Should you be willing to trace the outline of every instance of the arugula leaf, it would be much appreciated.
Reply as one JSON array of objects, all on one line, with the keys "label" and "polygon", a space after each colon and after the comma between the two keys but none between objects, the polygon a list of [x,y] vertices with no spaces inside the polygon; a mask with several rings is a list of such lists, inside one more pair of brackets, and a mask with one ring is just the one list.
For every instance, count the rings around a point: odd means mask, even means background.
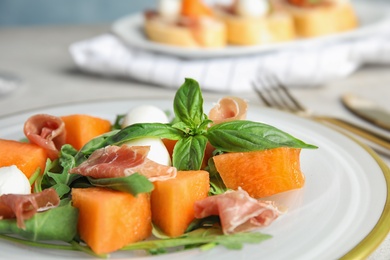
[{"label": "arugula leaf", "polygon": [[212,215],[207,217],[199,219],[195,218],[189,225],[186,230],[185,233],[187,233],[200,228],[207,228],[216,227],[220,228],[220,217],[217,215]]},{"label": "arugula leaf", "polygon": [[208,162],[207,171],[209,172],[210,180],[210,185],[209,196],[221,194],[225,193],[228,189],[224,183],[222,179],[215,166],[214,160],[211,157]]},{"label": "arugula leaf", "polygon": [[102,178],[98,179],[96,178],[88,177],[89,182],[93,185],[96,186],[110,188],[115,190],[122,191],[130,193],[135,196],[136,196],[140,193],[150,192],[154,189],[154,185],[144,176],[138,173],[133,174],[125,177],[111,178]]},{"label": "arugula leaf", "polygon": [[173,166],[180,170],[200,170],[204,156],[205,148],[206,150],[207,138],[202,135],[196,135],[194,136],[190,136],[186,138],[180,139],[176,144],[173,151]]},{"label": "arugula leaf", "polygon": [[77,228],[78,210],[71,205],[71,201],[69,199],[61,200],[61,204],[57,207],[44,212],[36,213],[32,218],[25,221],[26,228],[22,229],[18,228],[16,219],[4,219],[0,221],[0,234],[16,234],[31,241],[52,240],[69,242],[77,235]]},{"label": "arugula leaf", "polygon": [[272,237],[269,235],[256,232],[245,232],[227,235],[224,235],[219,228],[202,228],[186,233],[180,237],[174,238],[142,241],[131,244],[124,247],[120,250],[153,250],[155,253],[157,249],[164,249],[158,252],[166,252],[166,249],[184,246],[182,249],[191,248],[194,246],[201,246],[201,250],[208,250],[217,245],[222,245],[229,249],[240,249],[243,247],[243,243],[259,243]]},{"label": "arugula leaf", "polygon": [[58,160],[50,161],[52,160],[48,159],[47,158],[45,166],[45,170],[42,175],[37,176],[35,180],[33,189],[35,193],[40,192],[44,189],[43,186],[45,186],[49,187],[56,184],[52,181],[45,178],[47,177],[45,177],[48,171],[55,169],[58,169]]},{"label": "arugula leaf", "polygon": [[41,169],[39,166],[36,171],[30,176],[29,181],[30,185],[32,186],[34,183],[38,178],[41,173]]},{"label": "arugula leaf", "polygon": [[51,243],[34,241],[27,240],[15,237],[13,237],[5,235],[0,235],[0,238],[16,243],[18,243],[27,246],[33,246],[46,249],[62,250],[75,251],[81,251],[95,257],[107,259],[109,255],[105,254],[98,254],[94,253],[90,247],[85,245],[80,244],[80,242],[74,240],[69,242],[70,245],[64,244]]},{"label": "arugula leaf", "polygon": [[77,152],[71,145],[67,144],[61,147],[60,155],[59,159],[52,162],[48,160],[40,185],[41,185],[40,190],[51,187],[55,189],[59,196],[61,198],[70,192],[70,187],[72,182],[77,179],[81,177],[81,175],[73,174],[69,174],[69,170],[74,167],[76,163],[75,158]]},{"label": "arugula leaf", "polygon": [[318,147],[306,143],[272,126],[262,123],[243,120],[239,120],[235,121],[230,121],[214,125],[208,129],[206,136],[211,144],[217,149],[219,149],[225,152],[242,152],[260,150],[282,147],[301,148],[308,148],[312,149]]}]

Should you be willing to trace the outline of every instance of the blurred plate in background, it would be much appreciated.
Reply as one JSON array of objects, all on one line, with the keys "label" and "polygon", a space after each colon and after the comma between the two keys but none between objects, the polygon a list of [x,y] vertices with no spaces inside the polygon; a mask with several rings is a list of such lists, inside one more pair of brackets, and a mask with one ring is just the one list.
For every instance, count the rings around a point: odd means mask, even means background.
[{"label": "blurred plate in background", "polygon": [[357,1],[352,1],[359,19],[360,25],[357,29],[346,32],[308,39],[300,39],[292,41],[280,43],[275,43],[252,46],[228,46],[224,48],[214,48],[210,49],[202,48],[189,48],[166,45],[150,41],[145,35],[143,31],[143,13],[129,15],[115,22],[112,27],[112,32],[130,46],[136,47],[145,50],[191,59],[198,58],[206,58],[223,57],[256,54],[272,51],[282,50],[307,44],[320,44],[358,37],[379,31],[390,27],[390,5],[383,2],[375,2],[367,0],[359,0]]}]

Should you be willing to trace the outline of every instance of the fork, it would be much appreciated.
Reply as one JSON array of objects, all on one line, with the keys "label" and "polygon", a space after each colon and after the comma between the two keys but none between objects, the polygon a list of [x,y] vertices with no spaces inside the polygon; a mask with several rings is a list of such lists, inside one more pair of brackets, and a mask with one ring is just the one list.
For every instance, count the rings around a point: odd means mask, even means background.
[{"label": "fork", "polygon": [[375,145],[372,148],[383,154],[390,156],[390,137],[355,124],[339,118],[324,116],[319,116],[312,113],[301,104],[289,91],[276,77],[266,76],[258,77],[252,83],[252,87],[259,97],[267,107],[275,108],[295,114],[299,116],[305,117],[330,126],[335,126],[343,130],[356,135],[370,142]]}]

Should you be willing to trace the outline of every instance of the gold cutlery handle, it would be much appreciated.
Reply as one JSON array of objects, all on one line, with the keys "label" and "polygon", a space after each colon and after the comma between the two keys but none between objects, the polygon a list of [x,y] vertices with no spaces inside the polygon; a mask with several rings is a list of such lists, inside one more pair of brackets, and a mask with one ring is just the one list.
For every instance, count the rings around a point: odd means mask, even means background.
[{"label": "gold cutlery handle", "polygon": [[322,122],[331,124],[346,130],[371,142],[384,148],[388,150],[390,150],[390,137],[363,127],[346,121],[342,119],[330,117],[325,117],[317,116],[319,117],[315,117],[316,120]]}]

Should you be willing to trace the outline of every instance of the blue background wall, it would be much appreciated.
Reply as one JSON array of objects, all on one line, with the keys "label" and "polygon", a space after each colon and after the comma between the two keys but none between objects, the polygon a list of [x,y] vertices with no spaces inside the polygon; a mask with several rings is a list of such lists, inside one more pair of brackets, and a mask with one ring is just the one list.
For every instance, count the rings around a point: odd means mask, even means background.
[{"label": "blue background wall", "polygon": [[[154,8],[158,0],[0,0],[0,26],[36,25],[49,24],[69,24],[92,23],[110,23],[121,17],[150,8]],[[355,1],[381,2],[390,3],[390,0],[357,0]],[[216,0],[202,0],[206,2],[213,2]],[[220,1],[233,1],[231,0],[217,0]]]},{"label": "blue background wall", "polygon": [[0,0],[0,26],[36,25],[49,24],[68,24],[91,23],[104,23],[111,22],[119,18],[135,12],[142,11],[149,7],[153,7],[157,0]]}]

